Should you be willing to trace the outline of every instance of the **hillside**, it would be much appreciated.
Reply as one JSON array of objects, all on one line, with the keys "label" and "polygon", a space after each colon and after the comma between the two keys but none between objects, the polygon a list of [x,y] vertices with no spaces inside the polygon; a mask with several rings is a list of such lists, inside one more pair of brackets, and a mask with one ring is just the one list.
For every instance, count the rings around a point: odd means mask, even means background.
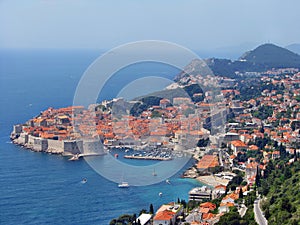
[{"label": "hillside", "polygon": [[297,161],[292,164],[289,164],[283,161],[275,161],[274,164],[270,162],[266,170],[267,174],[262,181],[259,190],[264,196],[264,200],[262,205],[265,215],[268,220],[269,224],[275,224],[300,225],[300,195],[299,191],[300,185],[300,161]]},{"label": "hillside", "polygon": [[[252,50],[245,53],[237,60],[223,59],[215,58],[211,58],[204,60],[209,68],[202,67],[203,61],[199,60],[193,60],[185,69],[186,73],[183,72],[176,76],[174,80],[177,81],[187,76],[186,72],[187,73],[193,75],[200,74],[205,75],[210,69],[215,75],[226,76],[232,78],[236,78],[236,72],[262,72],[274,68],[300,68],[300,55],[297,54],[287,49],[277,46],[273,44],[263,44]],[[205,68],[205,71],[202,69]]]},{"label": "hillside", "polygon": [[285,48],[289,50],[298,54],[300,54],[300,44],[292,44],[285,47]]},{"label": "hillside", "polygon": [[183,78],[188,76],[189,75],[199,75],[197,74],[206,75],[211,74],[211,70],[210,69],[205,61],[206,60],[194,59],[186,67],[185,65],[184,71],[183,71],[174,78],[175,81],[178,81]]},{"label": "hillside", "polygon": [[245,60],[249,62],[253,63],[253,65],[257,64],[258,65],[263,65],[267,68],[271,68],[290,67],[300,67],[300,56],[297,54],[287,49],[277,46],[273,44],[264,44],[251,51],[245,53],[240,59],[241,61]]}]

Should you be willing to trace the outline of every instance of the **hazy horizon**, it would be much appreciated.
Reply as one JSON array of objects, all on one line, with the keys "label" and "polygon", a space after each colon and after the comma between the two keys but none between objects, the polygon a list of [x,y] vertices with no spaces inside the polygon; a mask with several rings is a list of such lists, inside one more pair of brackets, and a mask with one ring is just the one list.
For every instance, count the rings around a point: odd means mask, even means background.
[{"label": "hazy horizon", "polygon": [[296,23],[300,2],[295,0],[285,3],[278,0],[267,0],[262,2],[258,0],[246,1],[229,0],[223,1],[194,0],[186,2],[177,0],[173,1],[168,0],[163,2],[157,1],[98,1],[42,0],[38,1],[30,0],[25,2],[4,0],[0,2],[0,48],[61,49],[109,49],[130,42],[145,40],[160,40],[173,42],[196,51],[225,52],[229,49],[233,51],[249,50],[263,43],[273,43],[282,47],[296,43],[300,43],[300,28]]},{"label": "hazy horizon", "polygon": [[[248,51],[254,50],[255,48],[259,46],[268,43],[261,43],[259,44],[230,46],[226,47],[211,49],[204,49],[200,50],[196,49],[189,49],[192,51],[196,54],[201,58],[205,59],[212,58],[224,58],[233,60],[237,60],[238,59]],[[111,51],[111,49],[91,48],[46,48],[48,47],[40,48],[10,48],[0,47],[0,51],[9,51],[24,52],[28,51],[33,52],[54,52],[65,51],[84,52],[97,53],[97,55],[107,52]],[[289,46],[279,46],[284,48],[288,47],[287,49],[297,54],[300,54],[299,48],[300,44],[296,44],[298,48],[289,48]],[[275,43],[271,43],[269,44],[273,44]]]}]

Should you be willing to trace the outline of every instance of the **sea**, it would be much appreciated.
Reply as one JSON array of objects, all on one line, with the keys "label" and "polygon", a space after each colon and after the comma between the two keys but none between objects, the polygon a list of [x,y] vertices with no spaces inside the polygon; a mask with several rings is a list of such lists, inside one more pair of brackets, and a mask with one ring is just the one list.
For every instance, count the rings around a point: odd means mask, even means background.
[{"label": "sea", "polygon": [[[76,161],[68,161],[68,158],[59,155],[31,152],[11,143],[9,137],[13,125],[25,122],[50,107],[56,108],[65,107],[72,105],[74,93],[80,79],[90,64],[104,52],[100,50],[64,50],[46,49],[42,50],[16,49],[1,49],[0,54],[0,188],[0,224],[98,224],[102,225],[109,224],[110,220],[124,214],[139,214],[140,210],[144,209],[148,210],[151,203],[156,210],[161,204],[176,201],[178,198],[188,200],[188,191],[194,187],[202,185],[193,179],[183,179],[179,177],[184,170],[192,165],[192,159],[179,171],[173,176],[169,178],[171,185],[164,181],[149,186],[131,186],[127,188],[118,188],[117,183],[108,180],[94,171],[84,159]],[[170,81],[178,73],[178,69],[165,65],[150,63],[145,63],[123,69],[118,72],[103,89],[101,100],[116,97],[122,88],[132,80],[145,76],[161,76]],[[150,164],[146,161],[139,161],[138,165]],[[83,178],[87,179],[86,183],[81,182]],[[159,196],[160,191],[163,195]]]}]

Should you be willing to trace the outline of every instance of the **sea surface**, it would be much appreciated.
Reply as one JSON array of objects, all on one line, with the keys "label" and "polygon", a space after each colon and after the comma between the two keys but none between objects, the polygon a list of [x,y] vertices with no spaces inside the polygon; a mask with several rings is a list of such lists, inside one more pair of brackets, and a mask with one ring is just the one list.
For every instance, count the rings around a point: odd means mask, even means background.
[{"label": "sea surface", "polygon": [[[194,180],[180,178],[182,170],[170,178],[171,185],[164,182],[148,186],[131,187],[127,189],[118,188],[116,183],[110,181],[97,174],[88,164],[85,160],[71,161],[61,156],[32,152],[10,143],[9,135],[14,124],[23,123],[49,107],[59,108],[72,105],[73,97],[78,83],[86,68],[104,52],[98,51],[76,50],[0,50],[0,201],[0,224],[108,224],[111,219],[125,213],[138,213],[142,209],[148,209],[151,202],[156,210],[161,204],[180,199],[188,200],[188,191],[192,188],[201,184]],[[145,63],[123,69],[111,79],[109,84],[104,87],[101,99],[110,99],[118,95],[120,90],[133,79],[149,75],[160,76],[170,80],[178,73],[177,69],[164,65],[156,65],[152,63]],[[138,161],[137,165],[150,164],[146,161]],[[189,167],[193,161],[189,161],[185,168]],[[83,178],[87,179],[86,183],[81,182]],[[160,192],[164,194],[159,198]]]}]

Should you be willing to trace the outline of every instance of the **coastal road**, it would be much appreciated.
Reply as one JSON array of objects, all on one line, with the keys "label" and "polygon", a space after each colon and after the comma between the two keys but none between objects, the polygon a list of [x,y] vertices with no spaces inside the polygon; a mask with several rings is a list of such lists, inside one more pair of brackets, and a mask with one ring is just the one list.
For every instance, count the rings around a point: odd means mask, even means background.
[{"label": "coastal road", "polygon": [[268,225],[268,222],[264,216],[259,206],[260,204],[260,199],[256,199],[254,203],[254,213],[256,222],[260,225]]}]

